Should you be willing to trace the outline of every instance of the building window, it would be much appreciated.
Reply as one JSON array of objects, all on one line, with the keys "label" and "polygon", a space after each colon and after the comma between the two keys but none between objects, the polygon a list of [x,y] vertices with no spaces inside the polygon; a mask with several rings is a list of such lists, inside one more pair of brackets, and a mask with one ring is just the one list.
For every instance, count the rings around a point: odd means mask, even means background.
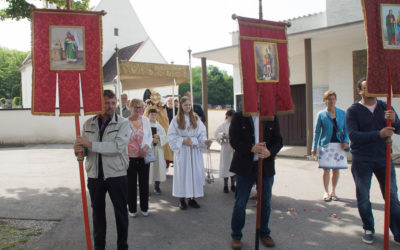
[{"label": "building window", "polygon": [[114,28],[114,36],[118,36],[119,35],[118,32],[118,28]]}]

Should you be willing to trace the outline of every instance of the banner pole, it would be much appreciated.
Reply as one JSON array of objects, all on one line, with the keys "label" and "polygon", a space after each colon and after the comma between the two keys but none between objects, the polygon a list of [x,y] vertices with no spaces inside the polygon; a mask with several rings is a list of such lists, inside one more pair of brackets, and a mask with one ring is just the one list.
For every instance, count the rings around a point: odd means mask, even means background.
[{"label": "banner pole", "polygon": [[[384,228],[384,249],[387,250],[389,249],[389,236],[390,214],[390,197],[391,175],[391,148],[392,142],[391,137],[387,137],[386,140],[386,159],[385,194],[385,205]],[[391,98],[392,82],[390,64],[388,69],[389,73],[388,87],[387,100],[387,111],[391,110]],[[389,119],[387,119],[386,124],[387,127],[391,127],[393,122]]]},{"label": "banner pole", "polygon": [[[263,166],[262,164],[263,160],[259,156],[258,160],[258,164],[257,185],[257,204],[256,225],[255,245],[255,249],[258,250],[259,248],[260,229],[261,225],[261,206],[262,198],[261,200],[262,194],[262,184]],[[263,142],[263,124],[261,116],[260,93],[260,85],[257,85],[258,104],[258,116],[259,122],[258,120],[259,132],[259,143]]]},{"label": "banner pole", "polygon": [[192,50],[190,49],[188,49],[189,59],[189,66],[190,72],[189,70],[190,84],[190,88],[191,98],[192,108],[194,105],[194,101],[193,103],[194,95],[193,90],[192,75],[191,57],[191,54]]},{"label": "banner pole", "polygon": [[[78,159],[79,165],[80,180],[81,188],[82,203],[83,209],[84,221],[86,236],[87,250],[92,250],[92,246],[91,242],[90,231],[88,215],[87,201],[86,194],[85,182],[83,166],[83,162],[84,156],[83,158],[82,152],[78,152],[77,161]],[[76,115],[75,117],[76,137],[80,136],[80,129],[79,116]]]},{"label": "banner pole", "polygon": [[117,78],[117,96],[118,96],[117,100],[119,100],[119,114],[122,118],[122,103],[121,99],[122,91],[122,87],[120,79],[119,64],[119,50],[117,46],[117,44],[115,50],[116,56],[116,60]]},{"label": "banner pole", "polygon": [[[261,200],[262,194],[262,184],[263,166],[262,164],[263,160],[259,156],[258,160],[258,164],[257,185],[257,204],[256,225],[255,246],[255,250],[258,250],[259,248],[260,229],[261,225],[261,206],[262,198]],[[261,116],[261,103],[260,90],[260,86],[261,85],[257,84],[257,104],[258,114],[259,142],[261,143],[263,140],[263,124]],[[259,0],[259,20],[263,20],[262,9],[262,0]]]}]

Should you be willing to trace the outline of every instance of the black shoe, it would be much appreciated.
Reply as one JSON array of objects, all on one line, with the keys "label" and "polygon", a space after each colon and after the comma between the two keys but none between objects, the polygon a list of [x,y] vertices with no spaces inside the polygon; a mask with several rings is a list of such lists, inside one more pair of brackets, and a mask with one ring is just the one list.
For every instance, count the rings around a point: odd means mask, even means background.
[{"label": "black shoe", "polygon": [[236,186],[235,185],[231,185],[231,191],[234,192],[236,191]]},{"label": "black shoe", "polygon": [[[179,208],[182,210],[186,210],[187,209],[187,205],[185,201],[185,199],[180,199],[179,204]],[[190,202],[189,203],[190,205]]]},{"label": "black shoe", "polygon": [[188,203],[191,207],[196,208],[200,208],[199,204],[193,199],[190,199]]},{"label": "black shoe", "polygon": [[228,186],[224,186],[223,191],[225,193],[229,193],[229,191]]},{"label": "black shoe", "polygon": [[154,189],[154,193],[157,195],[161,195],[161,191],[160,187],[156,186]]}]

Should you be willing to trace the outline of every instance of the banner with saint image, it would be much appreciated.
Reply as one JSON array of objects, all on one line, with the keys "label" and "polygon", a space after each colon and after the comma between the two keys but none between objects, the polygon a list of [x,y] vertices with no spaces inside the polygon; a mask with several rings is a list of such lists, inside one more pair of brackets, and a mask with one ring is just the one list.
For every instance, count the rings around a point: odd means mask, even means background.
[{"label": "banner with saint image", "polygon": [[57,83],[58,87],[60,116],[80,115],[80,86],[82,94],[84,113],[89,114],[101,113],[103,109],[103,99],[102,94],[103,90],[102,67],[102,33],[101,12],[36,9],[31,12],[32,26],[32,63],[33,67],[32,78],[32,115],[55,115]]},{"label": "banner with saint image", "polygon": [[243,102],[243,114],[257,114],[257,92],[259,86],[260,94],[261,116],[264,119],[274,119],[275,112],[282,113],[287,113],[294,112],[289,83],[289,68],[287,46],[286,23],[238,17],[239,29],[240,53],[240,63],[242,80]]},{"label": "banner with saint image", "polygon": [[399,0],[362,0],[362,4],[364,16],[364,21],[367,38],[368,61],[367,72],[367,96],[386,97],[388,92],[388,81],[389,67],[392,78],[392,89],[394,97],[400,97],[400,10],[400,4]]}]

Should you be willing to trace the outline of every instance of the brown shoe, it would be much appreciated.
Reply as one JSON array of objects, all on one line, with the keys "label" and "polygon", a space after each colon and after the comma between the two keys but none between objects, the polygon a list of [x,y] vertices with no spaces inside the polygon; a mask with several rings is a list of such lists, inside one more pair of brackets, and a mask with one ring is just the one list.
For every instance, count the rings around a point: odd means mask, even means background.
[{"label": "brown shoe", "polygon": [[236,250],[240,250],[242,247],[241,243],[239,239],[232,239],[232,249]]},{"label": "brown shoe", "polygon": [[275,246],[275,242],[273,240],[270,236],[268,236],[264,238],[261,238],[261,240],[264,246],[269,247],[273,247]]}]

